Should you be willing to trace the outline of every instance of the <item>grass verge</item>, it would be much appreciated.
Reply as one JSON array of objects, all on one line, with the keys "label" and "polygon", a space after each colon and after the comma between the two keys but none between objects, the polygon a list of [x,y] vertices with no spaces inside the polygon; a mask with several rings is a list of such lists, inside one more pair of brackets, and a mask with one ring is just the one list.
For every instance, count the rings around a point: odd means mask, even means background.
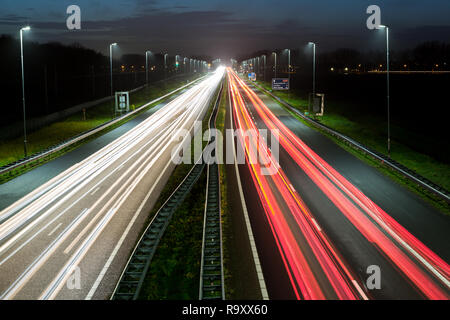
[{"label": "grass verge", "polygon": [[[227,190],[227,183],[226,166],[223,164],[219,164],[219,180],[220,186],[221,198],[222,234],[223,264],[224,270],[225,296],[229,297],[233,296],[234,290],[232,285],[230,268],[228,266],[231,256],[230,250],[227,245],[228,243],[227,239],[230,229],[229,222],[230,224]],[[216,128],[222,133],[222,137],[225,137],[225,123],[228,101],[228,85],[227,78],[225,78],[221,100],[219,106],[216,122]]]},{"label": "grass verge", "polygon": [[[174,214],[171,222],[167,228],[154,256],[141,293],[141,299],[148,300],[194,300],[198,299],[198,294],[200,275],[200,266],[202,242],[203,222],[203,218],[206,187],[206,171],[204,171],[192,190],[190,195],[180,206]],[[182,169],[175,174],[181,178],[185,178],[181,174]]]}]

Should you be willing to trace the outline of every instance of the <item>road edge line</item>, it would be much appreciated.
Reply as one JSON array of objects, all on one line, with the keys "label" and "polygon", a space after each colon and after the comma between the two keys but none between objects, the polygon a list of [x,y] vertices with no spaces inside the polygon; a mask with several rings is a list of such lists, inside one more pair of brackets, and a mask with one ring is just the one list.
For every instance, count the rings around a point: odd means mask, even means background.
[{"label": "road edge line", "polygon": [[[253,258],[260,287],[261,293],[263,300],[269,300],[269,298],[265,281],[260,262],[258,253],[257,251],[252,229],[250,222],[246,204],[244,198],[244,197],[237,161],[235,146],[234,138],[233,136],[232,140],[235,170],[238,187],[243,212],[250,244]],[[228,90],[229,102],[229,109],[231,112],[230,117],[230,121],[231,129],[235,130],[232,121],[232,116],[231,101],[229,92]]]}]

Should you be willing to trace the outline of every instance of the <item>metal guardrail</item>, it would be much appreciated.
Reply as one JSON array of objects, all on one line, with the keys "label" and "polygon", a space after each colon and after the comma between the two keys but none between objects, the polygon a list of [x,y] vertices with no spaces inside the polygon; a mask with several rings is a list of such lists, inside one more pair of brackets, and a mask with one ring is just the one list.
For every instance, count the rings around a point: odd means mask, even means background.
[{"label": "metal guardrail", "polygon": [[59,144],[50,147],[46,149],[27,157],[0,167],[0,175],[25,165],[44,158],[52,154],[62,150],[95,134],[141,111],[150,105],[162,100],[175,93],[183,89],[204,78],[205,77],[201,77],[185,85],[162,96],[149,102],[138,108],[133,111],[111,120],[100,125],[62,142]]},{"label": "metal guardrail", "polygon": [[[200,177],[206,164],[203,160],[203,154],[176,189],[157,212],[144,232],[137,244],[119,280],[111,297],[111,300],[138,300],[141,289],[155,252],[164,233],[173,215],[177,209],[182,203]],[[209,123],[211,129],[212,119],[216,117],[221,94],[223,88],[223,84],[216,99]],[[210,135],[208,144],[212,141]]]},{"label": "metal guardrail", "polygon": [[450,192],[444,188],[432,182],[426,178],[418,174],[414,171],[408,168],[385,155],[373,150],[350,138],[322,124],[315,120],[308,117],[285,101],[274,95],[269,91],[262,87],[256,84],[253,84],[258,88],[268,94],[273,98],[306,121],[351,146],[369,155],[375,159],[380,161],[406,178],[436,195],[448,203],[450,203]]},{"label": "metal guardrail", "polygon": [[[204,221],[200,275],[199,294],[199,300],[205,300],[217,299],[225,300],[223,261],[222,235],[221,212],[220,208],[221,204],[219,176],[218,166],[216,162],[208,164],[207,172],[207,186],[205,207],[204,214]],[[214,136],[210,142],[216,144],[216,146],[212,154],[214,156],[217,151],[217,144]],[[215,123],[217,116],[218,105],[215,112],[214,123],[210,123],[210,127],[215,127]],[[218,95],[222,95],[223,85]]]}]

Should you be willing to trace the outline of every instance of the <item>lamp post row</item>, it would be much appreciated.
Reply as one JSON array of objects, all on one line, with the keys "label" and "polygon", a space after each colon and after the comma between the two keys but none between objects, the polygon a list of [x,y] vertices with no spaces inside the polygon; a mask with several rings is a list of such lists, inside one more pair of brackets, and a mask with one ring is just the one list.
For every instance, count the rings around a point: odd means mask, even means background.
[{"label": "lamp post row", "polygon": [[[31,29],[30,25],[21,28],[19,32],[20,36],[20,44],[21,66],[22,92],[23,123],[24,141],[23,139],[24,151],[24,156],[27,157],[28,155],[27,140],[26,112],[25,87],[24,53],[23,32]],[[110,63],[110,93],[112,97],[114,93],[113,90],[113,47],[117,46],[117,43],[112,43],[109,45]],[[189,72],[192,72],[191,65],[193,61],[196,68],[195,63],[198,63],[198,66],[204,68],[206,67],[206,63],[207,62],[189,58]],[[145,51],[146,69],[146,84],[148,87],[148,68],[149,66],[148,61],[148,57],[151,51]],[[167,52],[164,56],[164,67],[165,79],[167,79],[167,75],[166,71],[167,67],[167,56],[168,56]],[[178,60],[179,54],[176,57],[177,71],[178,69]],[[183,63],[186,65],[186,56],[183,60]],[[186,66],[185,67],[185,73],[186,71]]]},{"label": "lamp post row", "polygon": [[[390,70],[389,27],[384,25],[380,25],[380,28],[384,28],[386,31],[386,72],[387,76],[386,80],[387,86],[387,136],[387,146],[388,156],[390,157],[391,152],[390,125]],[[21,64],[22,86],[22,101],[24,125],[24,154],[27,158],[27,141],[26,118],[25,83],[24,74],[23,36],[23,31],[27,31],[31,29],[28,25],[20,29]],[[313,42],[309,42],[313,50],[313,77],[312,82],[313,95],[315,94],[316,88],[316,44]],[[117,43],[113,43],[109,45],[110,53],[110,82],[111,96],[113,96],[113,47],[117,45]],[[192,72],[191,66],[193,60],[194,64],[194,71],[196,67],[196,62],[198,62],[198,66],[204,68],[206,67],[206,62],[197,60],[196,59],[189,59],[189,71]],[[145,51],[146,67],[146,84],[148,87],[148,55],[151,51]],[[271,52],[274,57],[274,76],[277,77],[277,52]],[[164,68],[165,80],[167,80],[167,52],[164,56]],[[289,80],[290,78],[290,49],[286,49],[288,52],[288,68]],[[255,68],[256,61],[258,61],[258,69],[260,68],[259,57],[251,59],[253,60],[253,68]],[[264,54],[264,78],[265,80],[266,57]],[[178,70],[178,55],[175,56],[177,72]],[[182,63],[186,64],[186,58],[184,58]]]}]

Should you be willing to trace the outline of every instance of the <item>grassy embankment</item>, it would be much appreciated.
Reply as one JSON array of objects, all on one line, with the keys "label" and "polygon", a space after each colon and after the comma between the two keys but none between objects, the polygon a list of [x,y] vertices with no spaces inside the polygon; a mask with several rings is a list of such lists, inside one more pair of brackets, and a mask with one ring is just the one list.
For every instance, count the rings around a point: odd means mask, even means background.
[{"label": "grassy embankment", "polygon": [[[356,121],[347,118],[339,114],[337,111],[345,107],[337,104],[332,101],[326,101],[325,115],[320,118],[320,122],[329,127],[381,153],[386,154],[386,136],[385,127],[375,124],[366,118],[361,118]],[[446,189],[450,191],[450,166],[440,162],[425,154],[416,151],[395,140],[391,140],[391,158]],[[432,193],[411,182],[400,174],[383,164],[355,149],[348,146],[332,136],[325,133],[334,141],[342,147],[370,165],[377,168],[395,181],[405,186],[442,212],[446,214],[450,214],[450,205]],[[307,111],[308,107],[308,101],[300,97],[294,92],[289,93],[281,91],[272,92],[297,109],[303,112]],[[268,90],[272,89],[269,83],[258,81],[259,85]],[[309,126],[315,128],[315,127],[306,122],[294,113],[290,112],[295,117]],[[400,134],[402,134],[402,129],[397,127],[394,129]]]},{"label": "grassy embankment", "polygon": [[[189,195],[176,211],[159,244],[152,261],[141,292],[140,299],[147,300],[193,300],[198,299],[199,285],[204,212],[206,189],[206,169],[201,176]],[[174,170],[149,216],[149,221],[181,182],[193,166],[188,164],[180,164]],[[208,127],[208,122],[218,93],[217,92],[201,124],[204,131]],[[192,155],[194,146],[192,142]],[[203,148],[207,143],[203,142]],[[196,134],[203,134],[202,131]]]},{"label": "grassy embankment", "polygon": [[[230,269],[227,267],[231,258],[231,254],[230,250],[227,246],[227,238],[231,232],[229,224],[229,217],[230,213],[228,209],[227,194],[227,183],[226,166],[223,164],[219,164],[219,172],[221,199],[222,230],[223,244],[222,242],[223,254],[224,273],[225,289],[225,297],[232,297],[234,292],[231,283],[231,278]],[[225,123],[228,101],[228,83],[226,78],[225,80],[217,117],[216,122],[216,128],[222,133],[222,137],[225,138]]]},{"label": "grassy embankment", "polygon": [[[33,154],[46,149],[111,120],[112,108],[111,102],[106,102],[91,108],[86,111],[86,120],[83,121],[82,112],[76,114],[30,133],[27,138],[28,142],[28,153]],[[0,184],[28,171],[35,167],[62,155],[97,137],[110,131],[135,117],[139,114],[157,105],[162,101],[149,106],[137,114],[119,122],[91,136],[60,151],[11,171],[0,176]],[[134,109],[175,89],[186,83],[186,79],[173,79],[167,81],[166,87],[163,82],[151,85],[150,86],[130,95],[130,108]],[[0,166],[19,160],[23,157],[23,137],[19,137],[11,140],[0,140]]]}]

